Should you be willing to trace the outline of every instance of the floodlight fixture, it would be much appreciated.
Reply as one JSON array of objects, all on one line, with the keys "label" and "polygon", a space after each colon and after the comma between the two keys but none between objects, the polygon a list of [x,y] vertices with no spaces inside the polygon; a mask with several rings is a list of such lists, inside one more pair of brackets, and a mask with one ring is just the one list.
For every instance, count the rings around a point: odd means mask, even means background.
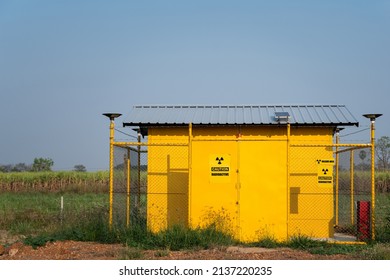
[{"label": "floodlight fixture", "polygon": [[116,118],[121,116],[123,114],[115,113],[104,113],[103,115],[107,117],[112,121]]},{"label": "floodlight fixture", "polygon": [[372,121],[370,122],[375,122],[376,118],[380,118],[378,117],[382,116],[382,114],[363,114],[363,116],[370,119]]}]

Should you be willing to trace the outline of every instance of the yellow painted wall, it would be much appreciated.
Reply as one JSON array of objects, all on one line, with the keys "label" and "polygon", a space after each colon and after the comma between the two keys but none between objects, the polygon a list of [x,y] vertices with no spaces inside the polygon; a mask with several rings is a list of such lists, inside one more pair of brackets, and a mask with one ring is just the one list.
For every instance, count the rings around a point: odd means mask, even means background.
[{"label": "yellow painted wall", "polygon": [[[333,187],[318,185],[318,166],[314,163],[317,158],[333,158],[332,150],[321,147],[311,148],[291,148],[289,188],[287,169],[287,126],[241,127],[235,126],[203,127],[194,126],[191,150],[182,146],[178,147],[152,146],[148,147],[148,225],[151,230],[158,231],[177,223],[195,228],[214,224],[221,229],[232,234],[242,241],[254,241],[269,236],[284,241],[290,235],[301,233],[314,236],[327,237],[333,235]],[[333,131],[329,128],[314,128],[291,128],[291,143],[322,143],[331,144]],[[188,143],[188,127],[176,128],[160,128],[149,128],[148,143]],[[192,168],[189,172],[188,152],[192,154],[191,163]]]}]

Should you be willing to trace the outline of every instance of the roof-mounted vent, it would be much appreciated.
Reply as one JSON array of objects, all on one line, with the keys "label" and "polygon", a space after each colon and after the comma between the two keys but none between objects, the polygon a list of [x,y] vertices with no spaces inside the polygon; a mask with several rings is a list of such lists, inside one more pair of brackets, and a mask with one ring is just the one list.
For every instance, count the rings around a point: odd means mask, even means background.
[{"label": "roof-mounted vent", "polygon": [[287,123],[289,121],[290,115],[288,112],[275,112],[275,118],[277,122],[281,123],[284,122],[282,123]]}]

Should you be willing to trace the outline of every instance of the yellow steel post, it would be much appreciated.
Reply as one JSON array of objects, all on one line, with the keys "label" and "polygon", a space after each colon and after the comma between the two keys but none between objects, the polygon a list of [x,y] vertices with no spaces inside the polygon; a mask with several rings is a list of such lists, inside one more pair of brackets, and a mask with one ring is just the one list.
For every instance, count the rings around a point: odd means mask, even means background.
[{"label": "yellow steel post", "polygon": [[127,178],[126,176],[127,182],[127,210],[126,212],[127,218],[126,223],[128,228],[130,224],[130,194],[131,176],[131,171],[130,152],[130,148],[128,148],[127,151],[127,158],[126,162],[127,170]]},{"label": "yellow steel post", "polygon": [[372,206],[371,211],[371,239],[375,241],[375,119],[371,119],[371,202]]},{"label": "yellow steel post", "polygon": [[109,178],[109,206],[110,204],[109,211],[109,224],[111,228],[113,221],[113,192],[114,162],[114,148],[113,144],[114,140],[114,129],[115,125],[114,124],[114,120],[111,120],[110,125],[110,149]]},{"label": "yellow steel post", "polygon": [[287,175],[287,220],[286,218],[287,224],[287,228],[286,232],[287,232],[286,240],[288,240],[289,236],[289,218],[290,200],[290,136],[291,130],[290,132],[291,126],[290,128],[290,123],[287,123],[287,140],[286,138],[287,146],[287,161],[286,165]]},{"label": "yellow steel post", "polygon": [[[138,214],[140,213],[140,209],[141,205],[140,205],[141,187],[141,146],[139,145],[137,146],[138,158],[138,189],[137,204]],[[141,143],[141,132],[139,128],[137,136],[138,144]]]},{"label": "yellow steel post", "polygon": [[188,140],[188,174],[189,178],[188,185],[188,224],[191,228],[192,227],[191,216],[191,205],[192,195],[191,197],[192,189],[192,139],[193,135],[192,130],[192,123],[189,123]]},{"label": "yellow steel post", "polygon": [[383,114],[367,114],[363,115],[363,116],[370,119],[371,123],[371,206],[371,239],[375,241],[375,122],[376,118],[380,117]]},{"label": "yellow steel post", "polygon": [[336,174],[335,193],[335,225],[338,225],[339,221],[338,209],[339,199],[338,194],[339,196],[339,159],[338,146],[337,146],[339,143],[339,130],[337,127],[336,132],[336,155],[335,164]]},{"label": "yellow steel post", "polygon": [[350,203],[351,221],[352,226],[354,223],[354,150],[351,150],[350,153]]},{"label": "yellow steel post", "polygon": [[237,168],[236,172],[237,176],[236,183],[236,217],[235,217],[237,222],[236,225],[235,234],[236,238],[241,239],[242,232],[241,227],[241,198],[241,151],[240,146],[242,135],[241,126],[239,126],[237,135],[236,139],[237,147]]},{"label": "yellow steel post", "polygon": [[114,174],[113,169],[114,171],[114,134],[115,126],[114,122],[115,118],[116,118],[122,115],[121,114],[113,113],[106,113],[102,114],[104,115],[110,119],[110,136],[109,141],[110,139],[109,160],[109,225],[110,229],[112,227],[113,219],[113,186],[114,180],[113,178]]}]

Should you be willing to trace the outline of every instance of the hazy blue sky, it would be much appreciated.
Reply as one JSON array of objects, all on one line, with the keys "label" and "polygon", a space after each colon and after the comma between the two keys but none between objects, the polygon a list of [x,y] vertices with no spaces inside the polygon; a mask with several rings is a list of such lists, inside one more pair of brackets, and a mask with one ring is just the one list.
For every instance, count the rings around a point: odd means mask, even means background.
[{"label": "hazy blue sky", "polygon": [[[0,164],[31,163],[35,157],[50,157],[55,161],[55,169],[71,170],[75,164],[83,164],[90,170],[108,169],[108,121],[101,113],[113,111],[125,115],[116,122],[120,127],[133,105],[140,104],[346,104],[361,124],[361,128],[344,130],[345,134],[365,128],[369,123],[360,115],[373,112],[385,114],[377,122],[377,136],[390,135],[390,115],[387,111],[390,105],[390,1],[317,1],[313,0],[301,1],[229,1],[225,0],[169,1],[106,1],[0,0],[0,125],[1,129],[0,148]],[[354,134],[352,140],[368,142],[369,132]]]}]

